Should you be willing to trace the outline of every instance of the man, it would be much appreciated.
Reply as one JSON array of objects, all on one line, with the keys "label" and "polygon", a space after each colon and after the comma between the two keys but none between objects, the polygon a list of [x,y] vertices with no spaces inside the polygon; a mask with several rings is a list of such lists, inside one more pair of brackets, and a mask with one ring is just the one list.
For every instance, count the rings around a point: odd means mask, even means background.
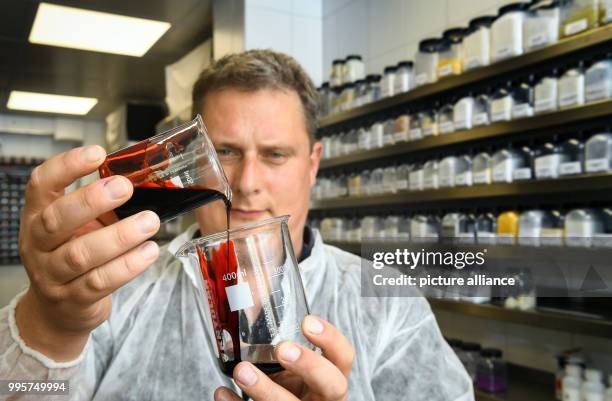
[{"label": "man", "polygon": [[234,382],[222,374],[216,367],[214,339],[198,317],[193,272],[171,254],[183,243],[217,225],[224,214],[206,206],[197,210],[198,224],[161,249],[148,239],[159,229],[158,217],[146,211],[105,227],[96,218],[128,200],[133,189],[124,177],[106,178],[65,196],[62,189],[77,178],[95,171],[106,156],[100,147],[79,148],[53,158],[34,170],[28,186],[20,236],[21,254],[32,285],[0,313],[0,377],[16,379],[70,379],[71,400],[239,400],[238,394],[244,393],[256,401],[313,400],[473,400],[472,383],[454,353],[444,341],[429,306],[423,298],[361,298],[360,293],[360,258],[322,243],[319,233],[305,226],[310,189],[315,182],[322,146],[313,139],[316,126],[316,91],[307,75],[291,57],[269,51],[251,51],[222,58],[203,72],[193,90],[194,111],[202,114],[233,191],[232,227],[278,215],[291,214],[289,226],[312,315],[301,324],[304,334],[323,354],[287,342],[277,348],[277,356],[287,371],[270,378],[245,361],[234,369]]}]

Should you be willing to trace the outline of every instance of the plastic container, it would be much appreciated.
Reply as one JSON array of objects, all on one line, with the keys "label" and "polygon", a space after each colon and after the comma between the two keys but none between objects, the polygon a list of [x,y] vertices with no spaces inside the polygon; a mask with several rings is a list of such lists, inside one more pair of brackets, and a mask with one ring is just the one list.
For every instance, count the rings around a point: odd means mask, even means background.
[{"label": "plastic container", "polygon": [[344,69],[345,73],[344,80],[345,83],[351,82],[355,82],[359,80],[365,79],[365,66],[360,55],[348,55],[345,60],[345,65]]},{"label": "plastic container", "polygon": [[394,143],[407,142],[410,138],[409,133],[410,127],[412,120],[408,114],[402,114],[395,119],[394,130]]},{"label": "plastic container", "polygon": [[370,195],[378,195],[384,193],[383,181],[384,179],[384,169],[379,167],[372,170],[369,182],[367,188],[367,193]]},{"label": "plastic container", "polygon": [[459,75],[463,70],[463,65],[462,44],[463,38],[466,32],[464,28],[452,28],[443,32],[443,36],[439,46],[439,56],[437,70],[438,79],[450,75]]},{"label": "plastic container", "polygon": [[409,132],[408,136],[410,141],[418,140],[423,138],[423,136],[421,126],[421,113],[417,113],[416,115],[413,115],[413,118],[411,118],[409,126]]},{"label": "plastic container", "polygon": [[518,241],[519,245],[528,246],[540,246],[540,238],[543,227],[543,222],[546,216],[545,212],[541,210],[529,210],[522,213],[519,218],[519,224]]},{"label": "plastic container", "polygon": [[544,217],[539,240],[541,246],[563,246],[564,228],[564,216],[557,210],[545,212],[545,217]]},{"label": "plastic container", "polygon": [[490,26],[497,17],[495,16],[482,16],[473,19],[469,23],[469,27],[463,40],[463,48],[464,70],[470,70],[478,67],[490,65]]},{"label": "plastic container", "polygon": [[423,190],[429,190],[438,189],[439,185],[439,166],[437,160],[430,160],[423,164]]},{"label": "plastic container", "polygon": [[351,197],[360,196],[364,193],[363,192],[361,181],[361,175],[357,173],[354,172],[349,175],[348,182],[348,195]]},{"label": "plastic container", "polygon": [[562,397],[563,401],[582,401],[581,396],[582,374],[582,370],[579,366],[567,364],[565,368],[565,375],[562,381]]},{"label": "plastic container", "polygon": [[440,161],[438,168],[438,183],[440,188],[447,188],[455,186],[455,180],[457,173],[457,166],[458,158],[455,156],[447,156]]},{"label": "plastic container", "polygon": [[382,184],[384,193],[396,193],[397,191],[396,183],[397,179],[397,171],[395,166],[388,166],[383,169],[383,180]]},{"label": "plastic container", "polygon": [[375,122],[371,127],[369,131],[370,135],[370,140],[371,148],[375,149],[376,148],[380,148],[384,146],[384,122]]},{"label": "plastic container", "polygon": [[498,216],[497,223],[497,243],[505,245],[514,245],[518,234],[519,220],[519,213],[515,211],[507,211],[502,213]]},{"label": "plastic container", "polygon": [[526,80],[520,83],[513,88],[512,93],[513,104],[512,109],[512,119],[524,118],[533,116],[534,112],[534,77],[530,76]]},{"label": "plastic container", "polygon": [[371,138],[369,130],[369,127],[361,127],[357,130],[358,142],[358,149],[359,151],[363,151],[371,149]]},{"label": "plastic container", "polygon": [[441,222],[441,237],[444,242],[449,243],[455,243],[455,239],[457,238],[460,231],[460,220],[465,217],[459,213],[449,213],[444,215]]},{"label": "plastic container", "polygon": [[507,389],[507,367],[505,361],[502,360],[502,351],[498,349],[490,348],[481,350],[476,372],[476,386],[481,390],[495,394],[505,392]]},{"label": "plastic container", "polygon": [[585,98],[587,102],[612,98],[612,59],[608,58],[608,59],[599,61],[593,64],[585,73]]},{"label": "plastic container", "polygon": [[535,177],[538,179],[554,179],[560,177],[560,172],[561,164],[570,161],[570,155],[566,152],[562,145],[558,145],[551,143],[545,143],[540,149],[539,154],[535,161]]},{"label": "plastic container", "polygon": [[339,111],[344,111],[348,110],[352,108],[355,100],[355,85],[352,83],[348,83],[343,85],[340,97]]},{"label": "plastic container", "polygon": [[472,186],[472,159],[470,155],[463,155],[456,158],[455,167],[455,176],[453,180],[455,186]]},{"label": "plastic container", "polygon": [[429,109],[431,110],[426,110],[419,113],[420,124],[421,132],[423,137],[434,136],[439,135],[438,118],[438,114],[436,109]]},{"label": "plastic container", "polygon": [[598,0],[572,0],[568,5],[567,11],[561,22],[561,35],[564,37],[570,36],[596,27],[599,22],[599,9]]},{"label": "plastic container", "polygon": [[490,116],[491,122],[508,121],[512,119],[512,110],[514,103],[512,95],[512,82],[507,82],[506,84],[497,88],[491,97],[490,106]]},{"label": "plastic container", "polygon": [[562,162],[559,168],[559,174],[563,176],[581,174],[584,172],[584,162],[585,158],[584,145],[579,139],[571,138],[562,143],[562,153],[566,155],[567,161]]},{"label": "plastic container", "polygon": [[561,16],[565,7],[561,4],[567,2],[556,0],[547,0],[533,3],[529,8],[526,19],[524,23],[524,28],[523,37],[524,41],[523,46],[526,51],[530,51],[539,48],[556,43],[559,39],[559,29],[561,20]]},{"label": "plastic container", "polygon": [[395,78],[394,85],[395,83],[394,93],[396,94],[406,92],[414,87],[414,65],[412,61],[402,61],[397,64],[396,69]]},{"label": "plastic container", "polygon": [[474,184],[490,184],[492,181],[492,163],[491,156],[486,152],[481,152],[476,155],[473,159],[472,166],[472,178]]},{"label": "plastic container", "polygon": [[352,129],[347,132],[344,138],[343,143],[343,154],[347,155],[352,154],[358,151],[359,141],[358,134],[356,129]]},{"label": "plastic container", "polygon": [[396,175],[397,179],[396,184],[396,188],[398,191],[403,190],[407,190],[408,188],[409,178],[411,169],[411,165],[405,164],[401,164],[403,165],[398,166],[396,170]]},{"label": "plastic container", "polygon": [[534,107],[535,113],[539,113],[553,111],[558,108],[558,71],[555,69],[548,74],[540,79],[534,88]]},{"label": "plastic container", "polygon": [[472,118],[472,126],[475,127],[487,125],[490,123],[490,100],[488,94],[480,94],[474,98],[474,108]]},{"label": "plastic container", "polygon": [[473,120],[474,109],[474,105],[475,101],[471,94],[467,96],[462,98],[455,103],[453,110],[453,124],[456,131],[460,130],[471,129]]},{"label": "plastic container", "polygon": [[410,226],[411,240],[414,242],[438,242],[440,231],[440,222],[438,218],[434,216],[416,215],[411,219]]},{"label": "plastic container", "polygon": [[353,104],[353,107],[358,107],[366,104],[368,93],[368,87],[367,82],[364,78],[359,80],[355,81],[355,96]]},{"label": "plastic container", "polygon": [[525,166],[524,160],[520,156],[519,152],[511,148],[508,148],[497,151],[492,157],[492,182],[496,183],[501,182],[512,182],[514,177],[514,170]]},{"label": "plastic container", "polygon": [[520,166],[516,167],[513,171],[512,175],[513,177],[513,181],[529,180],[534,177],[535,161],[539,154],[538,149],[534,150],[526,146],[523,146],[517,150],[517,153],[522,162]]},{"label": "plastic container", "polygon": [[394,144],[395,143],[395,139],[394,135],[395,131],[395,119],[392,118],[385,120],[384,125],[383,146],[389,146]]},{"label": "plastic container", "polygon": [[388,66],[384,68],[384,72],[381,83],[381,98],[389,97],[395,95],[395,82],[397,67],[395,66]]},{"label": "plastic container", "polygon": [[330,72],[330,76],[329,83],[332,88],[341,86],[343,84],[344,66],[345,61],[341,59],[335,59],[332,63],[332,67]]},{"label": "plastic container", "polygon": [[593,234],[603,231],[603,222],[601,217],[597,211],[592,209],[574,209],[567,214],[565,218],[565,242],[566,246],[577,247],[588,247],[592,246]]},{"label": "plastic container", "polygon": [[523,26],[526,15],[526,11],[528,7],[528,3],[512,3],[501,7],[498,11],[498,18],[491,24],[491,55],[494,62],[523,54]]},{"label": "plastic container", "polygon": [[441,134],[446,134],[451,133],[455,131],[454,122],[454,106],[452,102],[441,107],[438,113],[438,129]]},{"label": "plastic container", "polygon": [[490,213],[486,213],[479,215],[476,219],[476,240],[478,244],[492,245],[496,244],[497,232],[497,218],[494,214]]},{"label": "plastic container", "polygon": [[566,71],[561,77],[558,82],[558,103],[560,108],[565,108],[584,104],[585,100],[585,84],[583,62],[579,61],[574,67]]},{"label": "plastic container", "polygon": [[414,191],[420,191],[424,189],[423,182],[423,165],[419,163],[415,163],[412,169],[409,174],[409,190]]},{"label": "plastic container", "polygon": [[419,42],[419,48],[415,55],[415,62],[414,66],[415,70],[415,86],[420,86],[429,83],[437,82],[438,51],[440,44],[440,39],[436,38],[429,38]]},{"label": "plastic container", "polygon": [[595,232],[593,235],[593,247],[606,248],[612,248],[612,209],[608,208],[604,208],[599,210],[602,221],[602,232]]},{"label": "plastic container", "polygon": [[382,77],[378,74],[371,74],[366,76],[367,88],[367,95],[363,103],[364,104],[379,100],[381,97],[381,83]]},{"label": "plastic container", "polygon": [[593,136],[585,143],[585,169],[587,173],[603,172],[612,170],[612,134],[608,133],[601,133]]}]

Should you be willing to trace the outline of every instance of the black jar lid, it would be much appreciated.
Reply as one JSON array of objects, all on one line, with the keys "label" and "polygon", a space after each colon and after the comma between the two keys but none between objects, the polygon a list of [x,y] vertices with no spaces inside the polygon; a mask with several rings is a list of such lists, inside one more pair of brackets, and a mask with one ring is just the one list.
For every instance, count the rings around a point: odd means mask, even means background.
[{"label": "black jar lid", "polygon": [[321,88],[329,88],[330,85],[328,81],[324,82],[323,82],[321,86]]},{"label": "black jar lid", "polygon": [[384,68],[384,72],[385,74],[390,73],[394,73],[397,69],[397,67],[395,66],[387,66]]},{"label": "black jar lid", "polygon": [[461,347],[463,343],[461,340],[457,339],[447,339],[447,342],[451,347],[455,348],[459,348]]},{"label": "black jar lid", "polygon": [[335,59],[332,61],[332,65],[335,65],[342,64],[346,61],[342,59]]},{"label": "black jar lid", "polygon": [[466,29],[461,27],[456,27],[445,30],[443,33],[443,38],[449,40],[451,43],[456,44],[461,42],[466,34]]},{"label": "black jar lid", "polygon": [[464,342],[462,345],[462,350],[467,351],[480,351],[482,347],[481,346],[480,344],[476,343],[468,342]]},{"label": "black jar lid", "polygon": [[497,358],[501,358],[503,354],[502,350],[494,348],[484,348],[480,353],[481,356],[485,358],[493,358],[491,357]]},{"label": "black jar lid", "polygon": [[438,51],[440,40],[439,38],[428,38],[419,42],[419,51],[425,53],[434,53]]},{"label": "black jar lid", "polygon": [[362,85],[366,83],[366,79],[359,79],[354,82],[355,86],[360,85]]},{"label": "black jar lid", "polygon": [[439,40],[438,48],[438,52],[444,52],[450,50],[451,45],[451,41],[445,38]]},{"label": "black jar lid", "polygon": [[381,75],[379,74],[369,74],[366,76],[366,80],[369,82],[379,82],[381,79]]},{"label": "black jar lid", "polygon": [[412,62],[414,61],[404,60],[399,62],[396,67],[398,68],[403,67],[413,68],[414,63]]},{"label": "black jar lid", "polygon": [[487,16],[482,16],[474,18],[475,19],[470,20],[469,24],[469,28],[474,30],[483,27],[490,27],[493,22],[497,19],[497,16],[485,15]]},{"label": "black jar lid", "polygon": [[348,55],[345,60],[347,61],[350,60],[357,60],[361,61],[362,59],[361,55],[351,54],[352,55]]},{"label": "black jar lid", "polygon": [[507,13],[511,12],[520,11],[524,11],[528,8],[529,4],[530,3],[518,2],[516,3],[511,3],[499,8],[498,12],[498,16],[501,16]]}]

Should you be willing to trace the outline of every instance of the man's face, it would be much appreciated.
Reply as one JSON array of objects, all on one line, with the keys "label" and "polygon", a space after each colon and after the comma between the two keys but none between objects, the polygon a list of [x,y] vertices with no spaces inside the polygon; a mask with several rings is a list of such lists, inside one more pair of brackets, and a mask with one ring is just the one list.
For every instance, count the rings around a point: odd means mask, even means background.
[{"label": "man's face", "polygon": [[[315,183],[321,152],[321,143],[316,143],[311,150],[302,107],[299,97],[294,91],[286,91],[266,89],[247,93],[232,88],[208,93],[202,112],[205,123],[231,187],[232,195],[231,228],[276,216],[290,215],[289,226],[296,255],[301,251],[304,224],[308,213],[310,189]],[[218,208],[206,206],[198,209],[196,213],[202,233],[217,231],[220,226],[225,227],[225,214],[220,212]]]}]

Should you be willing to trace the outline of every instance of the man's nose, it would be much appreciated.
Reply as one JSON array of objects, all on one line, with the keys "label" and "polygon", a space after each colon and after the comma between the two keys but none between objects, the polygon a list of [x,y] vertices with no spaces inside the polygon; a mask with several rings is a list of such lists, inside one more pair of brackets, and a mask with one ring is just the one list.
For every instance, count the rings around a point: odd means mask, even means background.
[{"label": "man's nose", "polygon": [[234,184],[235,188],[231,188],[244,196],[256,194],[259,192],[259,187],[258,183],[260,182],[259,163],[256,156],[249,155],[244,157],[236,173]]}]

